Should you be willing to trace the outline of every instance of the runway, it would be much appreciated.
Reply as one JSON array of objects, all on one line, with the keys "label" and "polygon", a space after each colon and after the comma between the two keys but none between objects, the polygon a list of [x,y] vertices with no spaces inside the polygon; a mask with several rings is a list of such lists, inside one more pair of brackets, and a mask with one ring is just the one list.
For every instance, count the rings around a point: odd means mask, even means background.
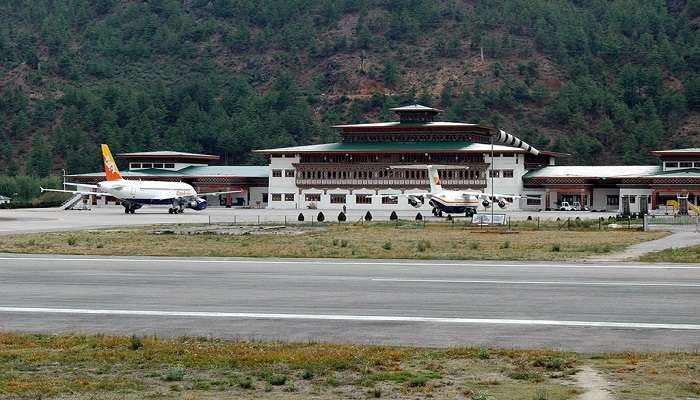
[{"label": "runway", "polygon": [[0,330],[53,333],[91,333],[171,336],[192,335],[231,338],[345,342],[427,346],[475,346],[556,349],[589,352],[614,351],[700,351],[700,265],[591,264],[575,265],[545,263],[417,261],[266,259],[216,259],[0,255]]}]

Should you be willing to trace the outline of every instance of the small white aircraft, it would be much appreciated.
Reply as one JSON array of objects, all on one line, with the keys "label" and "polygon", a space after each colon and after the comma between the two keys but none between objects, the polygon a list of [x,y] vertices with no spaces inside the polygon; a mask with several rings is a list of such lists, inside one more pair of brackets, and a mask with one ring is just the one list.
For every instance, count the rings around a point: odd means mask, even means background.
[{"label": "small white aircraft", "polygon": [[203,210],[208,206],[207,201],[201,196],[239,193],[243,190],[202,193],[198,193],[191,185],[181,182],[146,181],[136,180],[125,180],[120,173],[109,149],[105,143],[101,145],[106,180],[93,185],[73,183],[65,183],[69,185],[75,185],[78,189],[86,188],[91,190],[62,190],[41,188],[41,191],[60,192],[75,194],[105,196],[111,196],[120,200],[125,209],[125,213],[132,213],[146,204],[169,204],[173,206],[168,210],[170,214],[182,213],[186,207],[196,210]]},{"label": "small white aircraft", "polygon": [[436,216],[443,216],[443,213],[448,214],[464,214],[468,217],[472,217],[476,212],[480,204],[487,208],[493,203],[497,203],[500,208],[505,208],[516,199],[522,198],[524,196],[505,194],[489,194],[473,190],[452,190],[442,189],[441,182],[437,169],[469,169],[465,166],[445,165],[407,165],[405,166],[391,166],[390,169],[410,169],[427,168],[429,177],[430,187],[430,192],[418,193],[394,194],[386,194],[374,195],[371,197],[388,197],[393,198],[402,197],[406,197],[410,205],[416,208],[421,207],[427,201],[433,208],[432,212]]}]

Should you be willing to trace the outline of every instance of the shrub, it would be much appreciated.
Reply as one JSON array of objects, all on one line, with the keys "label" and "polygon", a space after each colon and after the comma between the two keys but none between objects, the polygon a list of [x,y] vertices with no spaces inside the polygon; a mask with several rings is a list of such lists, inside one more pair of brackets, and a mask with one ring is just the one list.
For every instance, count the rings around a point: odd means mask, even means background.
[{"label": "shrub", "polygon": [[253,387],[253,382],[252,378],[248,377],[246,377],[239,381],[238,384],[242,389],[252,389]]},{"label": "shrub", "polygon": [[539,388],[533,397],[533,400],[548,400],[549,398],[547,391]]},{"label": "shrub", "polygon": [[344,239],[340,241],[340,247],[344,247],[342,248],[348,247],[349,242],[347,242],[349,241]]},{"label": "shrub", "polygon": [[143,344],[140,338],[139,338],[134,335],[133,334],[130,338],[129,347],[131,350],[138,350],[142,348],[143,348]]},{"label": "shrub", "polygon": [[77,239],[74,237],[72,236],[67,239],[67,244],[71,246],[75,246],[77,243]]},{"label": "shrub", "polygon": [[305,219],[304,215],[302,214],[304,213],[299,213],[298,218],[297,216],[297,220],[300,222],[303,222]]},{"label": "shrub", "polygon": [[561,247],[559,243],[556,243],[552,245],[551,250],[553,252],[559,252],[561,251]]},{"label": "shrub", "polygon": [[494,400],[494,397],[490,395],[487,391],[480,391],[471,396],[471,400]]},{"label": "shrub", "polygon": [[367,212],[364,217],[364,220],[368,222],[370,222],[372,219],[373,218],[371,213],[369,212],[371,211],[367,211]]},{"label": "shrub", "polygon": [[170,382],[175,381],[182,381],[184,377],[185,372],[184,368],[180,367],[174,367],[169,369],[163,379],[166,381]]},{"label": "shrub", "polygon": [[287,381],[287,377],[284,375],[280,374],[276,374],[269,377],[268,383],[275,386],[279,386],[284,385]]},{"label": "shrub", "polygon": [[389,240],[389,242],[385,242],[382,246],[383,249],[386,250],[391,250],[392,248],[392,244]]},{"label": "shrub", "polygon": [[336,238],[335,237],[332,241],[332,245],[335,246],[337,246],[340,242],[340,240]]},{"label": "shrub", "polygon": [[381,392],[381,388],[377,387],[376,387],[372,390],[372,394],[374,398],[380,398],[382,394]]},{"label": "shrub", "polygon": [[510,241],[505,241],[500,245],[500,249],[505,249],[510,248],[511,244]]},{"label": "shrub", "polygon": [[483,349],[479,349],[478,356],[479,359],[489,359],[490,357],[490,351],[487,349],[481,348]]},{"label": "shrub", "polygon": [[389,219],[392,221],[398,220],[398,217],[395,211],[392,211],[391,215],[390,215]]},{"label": "shrub", "polygon": [[419,240],[417,243],[417,249],[419,252],[423,252],[432,247],[430,241],[424,240]]},{"label": "shrub", "polygon": [[553,370],[560,371],[569,364],[566,359],[558,357],[545,357],[547,358],[537,360],[533,364],[534,366],[547,368],[545,369],[549,370]]},{"label": "shrub", "polygon": [[469,247],[471,250],[475,250],[479,249],[480,245],[480,243],[476,241],[474,241],[469,243]]},{"label": "shrub", "polygon": [[531,381],[538,382],[542,380],[542,378],[540,374],[534,371],[520,370],[509,372],[508,377],[512,379],[517,380]]},{"label": "shrub", "polygon": [[311,371],[307,369],[303,371],[301,375],[301,378],[305,380],[309,380],[313,378],[314,377],[314,373]]},{"label": "shrub", "polygon": [[344,222],[348,219],[347,218],[344,212],[341,211],[338,215],[337,220],[340,222]]},{"label": "shrub", "polygon": [[429,379],[427,376],[423,375],[417,375],[409,380],[408,382],[409,386],[415,387],[420,386],[425,386]]},{"label": "shrub", "polygon": [[317,221],[319,222],[323,222],[325,220],[325,216],[324,216],[323,212],[319,212],[317,216]]},{"label": "shrub", "polygon": [[287,384],[283,390],[286,392],[296,392],[297,390],[297,389],[294,383],[292,382],[287,383]]},{"label": "shrub", "polygon": [[211,383],[207,381],[201,381],[197,380],[199,381],[194,382],[192,387],[196,390],[209,390],[211,387]]}]

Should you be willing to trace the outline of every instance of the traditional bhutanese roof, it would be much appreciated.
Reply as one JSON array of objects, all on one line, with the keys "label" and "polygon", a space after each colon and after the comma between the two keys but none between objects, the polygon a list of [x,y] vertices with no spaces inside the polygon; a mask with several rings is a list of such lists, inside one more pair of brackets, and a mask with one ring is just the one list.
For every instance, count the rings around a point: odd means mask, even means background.
[{"label": "traditional bhutanese roof", "polygon": [[442,112],[442,110],[417,104],[413,104],[413,105],[391,108],[390,110],[396,112],[406,112],[417,111],[415,112],[424,111],[429,111],[438,112],[436,113]]},{"label": "traditional bhutanese roof", "polygon": [[[164,176],[171,177],[207,177],[220,176],[233,177],[256,178],[264,178],[268,177],[269,171],[269,166],[191,166],[176,171],[165,169],[144,169],[121,171],[123,177],[160,177]],[[67,176],[76,177],[84,176],[87,177],[100,177],[105,175],[103,171],[98,173],[76,174]]]},{"label": "traditional bhutanese roof", "polygon": [[567,177],[590,178],[611,178],[634,177],[648,177],[659,173],[662,169],[658,166],[643,166],[638,165],[634,166],[549,166],[528,172],[523,178],[555,178]]},{"label": "traditional bhutanese roof", "polygon": [[213,160],[217,160],[221,157],[215,155],[170,151],[153,151],[149,152],[144,152],[122,153],[116,154],[120,158],[177,158],[196,159]]},{"label": "traditional bhutanese roof", "polygon": [[687,169],[677,169],[666,171],[662,171],[655,174],[649,177],[655,178],[656,177],[660,178],[679,177],[700,177],[700,169],[696,168],[689,168]]},{"label": "traditional bhutanese roof", "polygon": [[[416,122],[421,128],[428,127],[446,127],[452,128],[456,127],[473,128],[481,128],[488,131],[488,128],[478,124],[452,122],[434,121],[430,122]],[[389,122],[370,123],[356,124],[348,124],[334,125],[333,128],[376,128],[399,127],[405,127],[407,123],[403,123],[396,121]]]},{"label": "traditional bhutanese roof", "polygon": [[[258,150],[254,151],[261,153],[338,153],[400,152],[413,153],[438,152],[467,152],[482,153],[491,151],[491,145],[478,143],[464,142],[339,142],[333,143]],[[498,145],[493,146],[494,151],[500,153],[526,153],[526,151],[520,148]]]},{"label": "traditional bhutanese roof", "polygon": [[696,156],[700,155],[700,148],[694,148],[675,149],[667,150],[662,150],[652,151],[651,153],[658,156]]}]

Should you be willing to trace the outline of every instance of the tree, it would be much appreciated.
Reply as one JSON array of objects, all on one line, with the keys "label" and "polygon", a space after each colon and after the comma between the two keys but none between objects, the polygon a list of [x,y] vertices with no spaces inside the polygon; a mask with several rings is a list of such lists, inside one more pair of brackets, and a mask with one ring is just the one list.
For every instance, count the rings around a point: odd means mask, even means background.
[{"label": "tree", "polygon": [[382,72],[382,78],[387,85],[392,86],[397,82],[398,78],[398,72],[395,64],[391,59],[387,59],[384,64]]},{"label": "tree", "polygon": [[43,137],[39,135],[35,136],[32,144],[32,148],[29,159],[28,171],[30,175],[42,177],[50,175],[53,163],[53,157]]}]

